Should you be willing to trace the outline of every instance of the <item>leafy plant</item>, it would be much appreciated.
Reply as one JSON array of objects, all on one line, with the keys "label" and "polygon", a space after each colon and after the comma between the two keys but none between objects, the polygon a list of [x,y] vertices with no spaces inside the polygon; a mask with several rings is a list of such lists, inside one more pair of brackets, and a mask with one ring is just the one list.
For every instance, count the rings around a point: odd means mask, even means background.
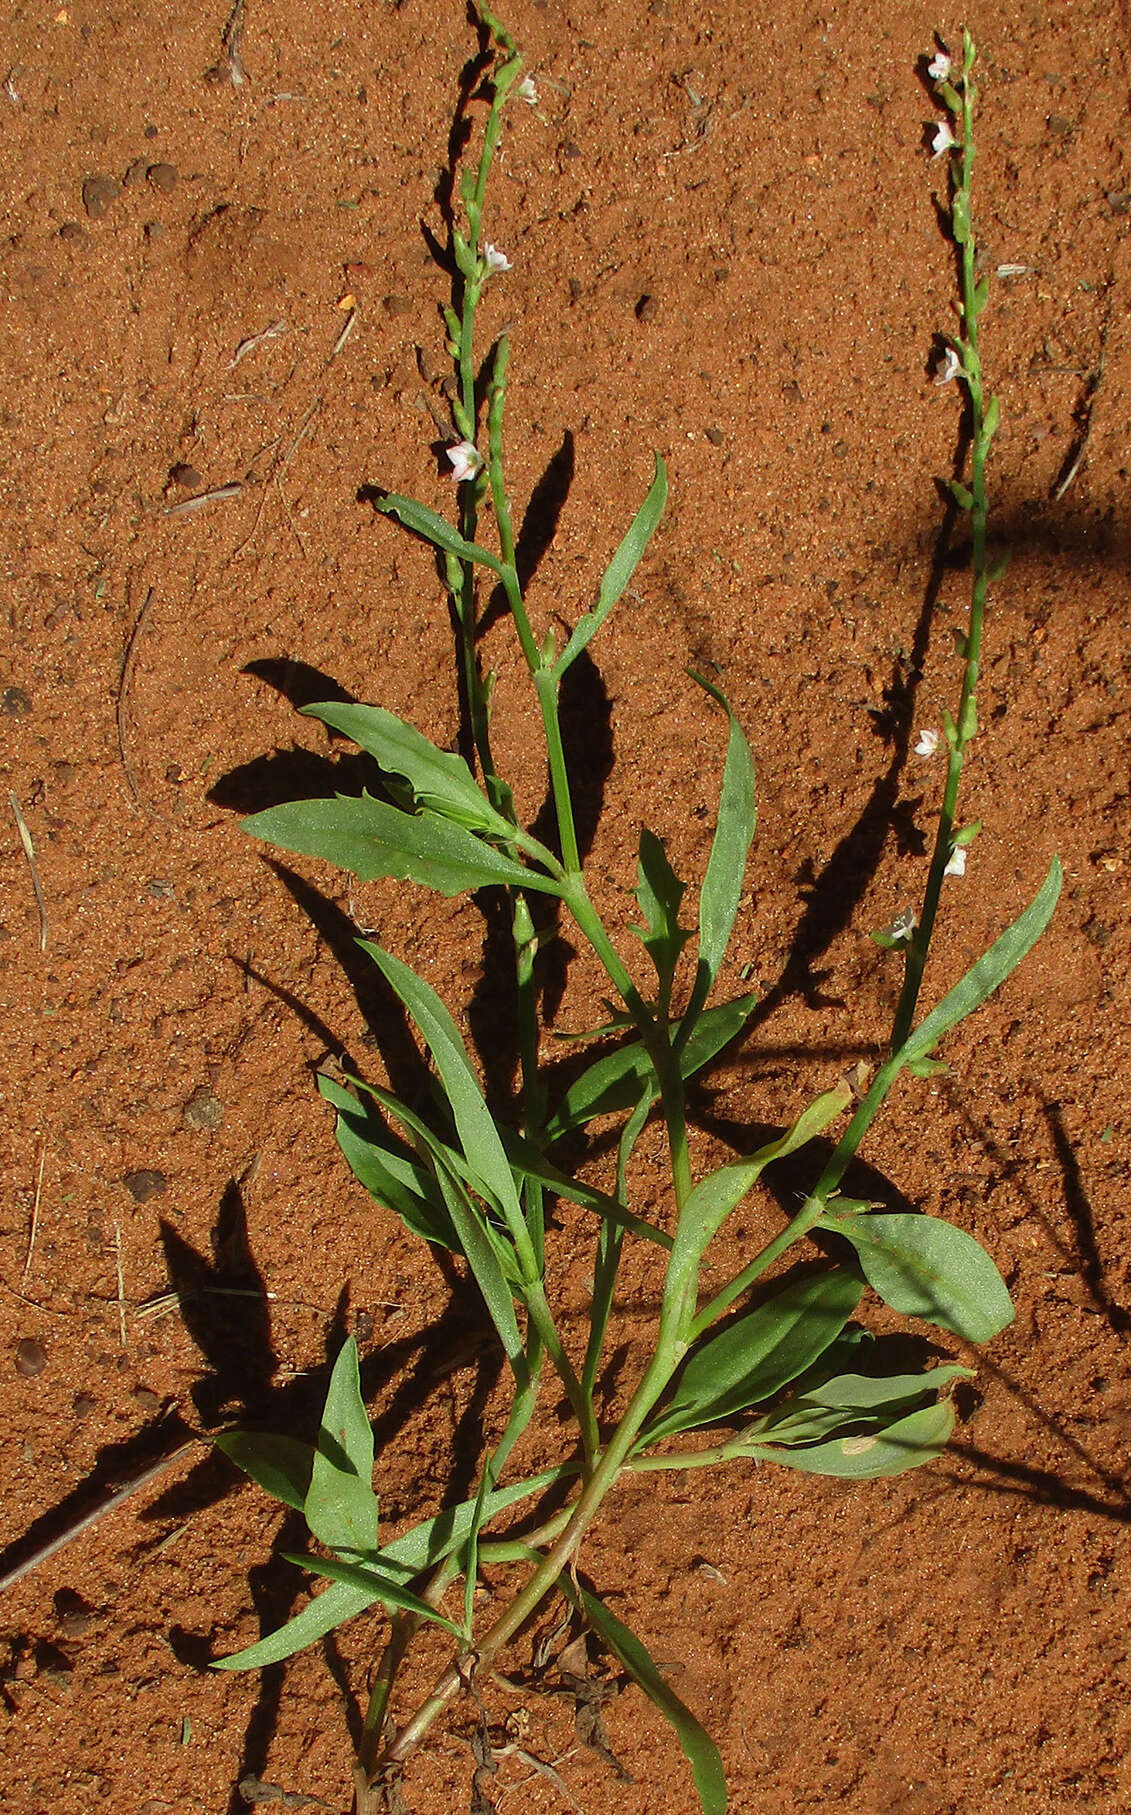
[{"label": "leafy plant", "polygon": [[[479,159],[462,177],[463,224],[450,232],[455,288],[444,314],[456,378],[450,458],[459,493],[456,525],[411,498],[385,493],[379,508],[436,551],[455,617],[473,768],[379,705],[317,704],[305,709],[374,759],[386,795],[293,801],[247,820],[251,835],[370,877],[392,877],[449,895],[488,888],[505,892],[513,934],[521,1062],[514,1126],[494,1116],[452,1015],[432,987],[392,952],[359,940],[416,1027],[434,1069],[435,1109],[427,1118],[370,1080],[320,1078],[345,1158],[360,1182],[416,1235],[463,1257],[514,1377],[508,1420],[482,1458],[476,1493],[391,1541],[382,1541],[373,1448],[352,1337],[337,1356],[316,1441],[228,1432],[218,1445],[268,1492],[303,1515],[316,1548],[293,1560],[328,1583],[289,1623],[219,1665],[244,1670],[276,1663],[367,1608],[382,1608],[392,1629],[373,1683],[354,1775],[359,1809],[383,1807],[384,1786],[475,1671],[484,1671],[546,1597],[561,1594],[674,1726],[706,1815],[725,1809],[726,1789],[718,1750],[633,1635],[574,1571],[580,1545],[606,1494],[624,1471],[703,1468],[749,1458],[856,1481],[896,1474],[937,1458],[953,1428],[952,1384],[972,1371],[958,1362],[895,1373],[856,1317],[868,1287],[894,1310],[976,1344],[992,1339],[1013,1317],[1008,1293],[992,1260],[971,1236],[930,1215],[887,1212],[839,1195],[846,1169],[899,1076],[937,1069],[939,1043],[1009,977],[1049,922],[1061,883],[1055,862],[1033,902],[930,1011],[915,1021],[942,887],[978,828],[955,828],[959,776],[977,725],[975,699],[987,588],[985,464],[997,422],[996,399],[985,399],[977,335],[987,284],[976,276],[969,193],[974,154],[974,44],[966,33],[960,69],[940,52],[929,68],[948,117],[935,139],[950,168],[950,222],[961,269],[960,331],[947,345],[938,376],[961,381],[969,410],[970,474],[950,488],[972,524],[973,586],[957,712],[944,720],[948,777],[921,910],[878,937],[903,959],[903,985],[886,1054],[855,1102],[845,1081],[816,1096],[779,1137],[697,1179],[689,1161],[685,1088],[746,1024],[756,997],[711,1003],[738,911],[755,827],[754,760],[736,715],[718,687],[694,675],[725,719],[726,754],[714,837],[691,923],[682,918],[685,889],[655,832],[640,832],[635,898],[645,977],[627,968],[591,899],[581,861],[559,712],[562,681],[624,594],[661,516],[668,488],[663,460],[596,594],[559,651],[553,630],[537,637],[524,599],[504,475],[502,435],[509,349],[502,335],[478,370],[473,333],[483,288],[508,262],[483,237],[486,185],[508,105],[534,90],[507,31],[480,7],[489,109]],[[524,827],[492,754],[489,684],[476,659],[482,577],[501,590],[529,672],[545,745],[557,831],[552,847]],[[616,1000],[598,1055],[555,1101],[540,1063],[534,896],[551,896],[567,913]],[[770,1164],[804,1148],[848,1117],[801,1208],[705,1303],[701,1281],[716,1238]],[[620,1420],[605,1425],[596,1381],[626,1242],[650,1245],[661,1299],[653,1340]],[[553,1308],[544,1234],[554,1198],[593,1216],[595,1285],[584,1356],[571,1355]],[[511,1481],[507,1464],[535,1412],[546,1366],[555,1372],[572,1407],[575,1440],[557,1466]],[[391,1692],[407,1645],[425,1623],[450,1635],[453,1655],[429,1696],[399,1724],[390,1719]],[[614,1185],[606,1193],[570,1176],[552,1156],[563,1138],[599,1116],[620,1118]],[[651,1221],[632,1206],[632,1150],[654,1110],[666,1129],[671,1194]],[[523,1579],[482,1630],[475,1599],[479,1568],[512,1562]],[[552,1487],[562,1504],[538,1526],[512,1522]],[[803,1272],[774,1270],[786,1254],[806,1258]],[[680,1444],[694,1432],[715,1433],[708,1446]],[[495,548],[481,538],[489,504]]]}]

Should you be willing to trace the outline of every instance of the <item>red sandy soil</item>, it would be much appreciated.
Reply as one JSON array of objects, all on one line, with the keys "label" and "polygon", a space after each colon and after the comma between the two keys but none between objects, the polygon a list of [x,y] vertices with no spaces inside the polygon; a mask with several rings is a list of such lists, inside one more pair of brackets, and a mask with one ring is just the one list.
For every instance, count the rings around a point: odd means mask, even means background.
[{"label": "red sandy soil", "polygon": [[[269,857],[239,830],[240,811],[284,797],[332,752],[286,694],[335,687],[393,709],[445,745],[458,731],[450,629],[429,556],[357,496],[374,484],[451,506],[435,453],[445,284],[429,253],[458,82],[475,40],[460,4],[247,1],[236,85],[223,65],[224,7],[51,0],[14,9],[0,110],[3,139],[3,504],[2,1091],[3,1568],[186,1436],[244,1418],[311,1435],[329,1350],[349,1327],[361,1344],[391,1532],[467,1490],[480,1439],[499,1420],[498,1362],[469,1295],[349,1178],[310,1071],[345,1050],[379,1071],[396,1023],[350,943],[361,926],[416,966],[462,1014],[495,1078],[510,1060],[485,977],[480,909]],[[750,1467],[638,1481],[615,1492],[582,1560],[720,1742],[737,1810],[769,1815],[1041,1815],[1131,1808],[1127,1552],[1131,1229],[1128,1222],[1127,464],[1131,351],[1126,6],[990,0],[969,17],[984,58],[975,208],[992,288],[982,347],[1004,421],[993,459],[994,532],[1014,553],[994,596],[962,814],[984,822],[964,879],[950,883],[926,992],[933,1000],[1031,898],[1058,851],[1066,884],[1051,931],[996,999],[949,1042],[947,1077],[903,1086],[865,1155],[912,1202],[978,1234],[1015,1293],[1017,1321],[985,1354],[951,1451],[929,1470],[859,1488]],[[963,21],[923,5],[517,4],[507,19],[538,78],[539,106],[510,111],[486,228],[515,264],[483,302],[483,334],[512,327],[508,481],[518,514],[549,467],[569,485],[529,598],[537,627],[576,620],[664,453],[672,503],[629,597],[593,646],[595,690],[575,724],[604,799],[589,866],[600,904],[623,919],[641,819],[663,835],[680,874],[702,874],[721,769],[720,717],[682,672],[693,664],[727,688],[759,766],[760,826],[726,991],[761,981],[770,1004],[697,1099],[696,1168],[745,1150],[884,1039],[897,972],[866,936],[918,895],[943,771],[891,738],[953,702],[968,575],[940,541],[960,408],[929,372],[954,289],[920,59]],[[238,1810],[243,1776],[347,1808],[350,1722],[383,1629],[374,1617],[266,1676],[217,1676],[207,1662],[281,1621],[305,1589],[272,1549],[298,1545],[273,1503],[200,1444],[26,1576],[1,1599],[6,1808],[16,1815]],[[585,1743],[573,1700],[529,1681],[530,1635],[482,1690],[494,1763],[484,1809],[683,1815],[693,1795],[674,1737],[636,1689],[610,1694],[601,1711],[614,1763]],[[402,1790],[414,1815],[468,1810],[481,1711],[468,1699],[413,1761]],[[503,622],[490,631],[499,761],[531,816],[543,795],[532,708]],[[571,1341],[584,1329],[592,1227],[564,1214],[551,1259]],[[614,1336],[622,1394],[644,1355],[657,1282],[643,1261],[628,1273]],[[599,978],[573,963],[559,1029],[599,1019]],[[638,1207],[663,1215],[659,1137],[646,1148]],[[553,1394],[521,1461],[562,1454]],[[781,1215],[767,1196],[735,1228],[730,1259]],[[45,917],[42,929],[9,789],[33,843]],[[178,515],[176,501],[238,482],[238,491]],[[445,1653],[434,1644],[405,1685],[422,1689]]]}]

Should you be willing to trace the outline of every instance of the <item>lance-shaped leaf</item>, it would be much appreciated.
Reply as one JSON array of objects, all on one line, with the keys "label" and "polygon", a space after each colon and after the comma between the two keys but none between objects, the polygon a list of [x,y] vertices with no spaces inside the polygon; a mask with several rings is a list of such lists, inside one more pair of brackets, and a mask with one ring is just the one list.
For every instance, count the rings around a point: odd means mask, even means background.
[{"label": "lance-shaped leaf", "polygon": [[672,1247],[672,1238],[665,1232],[630,1212],[620,1200],[589,1186],[558,1168],[546,1159],[539,1146],[510,1129],[500,1128],[499,1132],[513,1170],[522,1177],[542,1186],[564,1199],[592,1211],[612,1227],[638,1235],[666,1249]]},{"label": "lance-shaped leaf", "polygon": [[370,1565],[349,1563],[338,1558],[323,1558],[312,1555],[282,1552],[284,1559],[298,1567],[350,1588],[369,1593],[370,1601],[376,1601],[387,1607],[409,1612],[420,1618],[440,1625],[457,1638],[461,1637],[460,1629],[418,1596],[406,1589],[394,1578]]},{"label": "lance-shaped leaf", "polygon": [[730,1213],[752,1188],[768,1163],[796,1151],[821,1132],[845,1108],[851,1094],[843,1081],[811,1102],[787,1132],[744,1160],[724,1166],[697,1183],[683,1204],[665,1283],[662,1315],[673,1315],[679,1306],[679,1325],[686,1328],[693,1314],[699,1265],[706,1248]]},{"label": "lance-shaped leaf", "polygon": [[313,1461],[310,1484],[303,1510],[310,1532],[331,1550],[365,1554],[378,1546],[378,1501],[372,1487],[374,1438],[360,1389],[358,1351],[352,1335],[346,1340],[333,1367]]},{"label": "lance-shaped leaf", "polygon": [[501,1140],[453,1018],[435,991],[406,964],[372,942],[358,941],[375,962],[415,1022],[431,1054],[452,1113],[464,1155],[508,1227],[524,1276],[534,1278],[537,1268],[514,1177]]},{"label": "lance-shaped leaf", "polygon": [[596,606],[580,619],[553,670],[555,680],[560,682],[567,669],[587,645],[623,594],[661,517],[667,497],[666,467],[660,456],[656,453],[654,479],[647,495],[624,539],[612,559],[602,581]]},{"label": "lance-shaped leaf", "polygon": [[727,1788],[721,1757],[713,1741],[685,1703],[676,1695],[639,1638],[617,1619],[595,1594],[563,1573],[558,1585],[567,1600],[584,1614],[622,1666],[674,1728],[680,1745],[691,1767],[696,1793],[703,1815],[727,1815]]},{"label": "lance-shaped leaf", "polygon": [[213,1440],[214,1445],[225,1453],[231,1461],[274,1498],[295,1510],[303,1511],[310,1482],[314,1456],[314,1446],[281,1434],[248,1432],[232,1430],[218,1434]]},{"label": "lance-shaped leaf", "polygon": [[753,760],[745,736],[724,693],[692,670],[692,678],[723,708],[729,720],[729,735],[716,830],[699,898],[699,962],[692,998],[685,1020],[689,1032],[717,975],[728,946],[741,899],[746,865],[756,826],[755,783]]},{"label": "lance-shaped leaf", "polygon": [[365,795],[290,802],[243,819],[242,830],[289,851],[322,858],[366,880],[384,877],[417,882],[446,895],[500,885],[531,888],[557,895],[561,890],[551,877],[515,861],[462,826],[429,810],[413,814]]},{"label": "lance-shaped leaf", "polygon": [[836,1198],[831,1200],[819,1225],[846,1238],[853,1245],[869,1284],[890,1307],[909,1316],[919,1316],[973,1343],[986,1342],[1012,1322],[1014,1311],[1006,1286],[992,1259],[972,1236],[936,1217],[909,1213],[838,1213]]},{"label": "lance-shaped leaf", "polygon": [[955,1415],[950,1399],[943,1399],[895,1420],[884,1429],[834,1438],[805,1447],[752,1443],[742,1452],[758,1459],[773,1462],[799,1471],[854,1480],[864,1480],[896,1475],[936,1459],[944,1448],[953,1430]]},{"label": "lance-shaped leaf", "polygon": [[483,1221],[459,1179],[437,1166],[437,1177],[457,1236],[459,1248],[467,1260],[520,1388],[528,1385],[528,1371],[514,1308],[512,1283],[508,1281],[503,1239]]},{"label": "lance-shaped leaf", "polygon": [[515,828],[492,806],[462,757],[440,749],[414,728],[386,709],[353,703],[332,702],[307,706],[302,711],[342,733],[365,750],[385,773],[404,778],[418,807],[430,809],[467,829],[506,839],[513,836]]},{"label": "lance-shaped leaf", "polygon": [[407,528],[444,552],[485,567],[501,577],[504,566],[497,557],[479,545],[466,541],[446,519],[417,501],[401,495],[387,493],[376,500],[376,508],[388,515],[395,516]]},{"label": "lance-shaped leaf", "polygon": [[393,1211],[411,1232],[425,1240],[451,1249],[457,1245],[454,1231],[433,1172],[395,1140],[380,1119],[340,1084],[320,1073],[316,1081],[321,1095],[337,1109],[336,1138],[353,1174],[377,1202]]},{"label": "lance-shaped leaf", "polygon": [[[650,1085],[652,1102],[660,1096],[651,1061],[642,1043],[635,1041],[597,1059],[570,1085],[544,1131],[547,1145],[552,1145],[566,1133],[599,1116],[633,1109],[646,1085]],[[686,1080],[699,1073],[741,1030],[758,1002],[756,992],[720,1005],[702,1014],[679,1056],[682,1075]]]},{"label": "lance-shaped leaf", "polygon": [[659,981],[661,1004],[667,1003],[680,953],[690,935],[689,931],[680,927],[678,917],[685,886],[675,874],[660,840],[646,828],[642,828],[639,842],[637,899],[644,917],[644,927],[632,925],[629,929],[640,938],[655,967]]},{"label": "lance-shaped leaf", "polygon": [[727,1419],[771,1397],[813,1365],[840,1334],[863,1294],[863,1279],[851,1268],[835,1268],[793,1283],[702,1342],[690,1353],[669,1403],[645,1429],[638,1448],[648,1446],[676,1432]]}]

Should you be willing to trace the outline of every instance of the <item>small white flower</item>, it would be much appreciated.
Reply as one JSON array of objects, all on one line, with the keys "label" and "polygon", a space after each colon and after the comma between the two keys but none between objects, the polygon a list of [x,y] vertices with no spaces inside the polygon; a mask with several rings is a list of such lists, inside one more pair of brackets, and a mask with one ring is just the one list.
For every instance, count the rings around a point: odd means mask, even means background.
[{"label": "small white flower", "polygon": [[490,243],[486,243],[484,255],[488,273],[503,272],[510,271],[513,267],[512,263],[503,252]]},{"label": "small white flower", "polygon": [[950,56],[946,52],[938,51],[927,65],[927,73],[935,83],[941,83],[949,81],[952,71],[952,64]]},{"label": "small white flower", "polygon": [[893,942],[910,941],[918,923],[916,914],[913,908],[907,907],[894,917],[887,931],[887,935]]},{"label": "small white flower", "polygon": [[464,440],[459,443],[446,449],[446,454],[453,468],[452,477],[457,484],[475,478],[483,464],[482,458],[472,441]]},{"label": "small white flower", "polygon": [[914,754],[922,758],[930,758],[936,753],[940,739],[940,733],[935,728],[925,728],[920,731]]},{"label": "small white flower", "polygon": [[934,373],[933,381],[936,386],[942,386],[956,378],[963,368],[958,354],[953,347],[947,346],[937,357],[933,369]]},{"label": "small white flower", "polygon": [[537,106],[538,98],[537,88],[533,77],[527,74],[518,85],[516,91],[517,95],[530,106]]},{"label": "small white flower", "polygon": [[952,846],[950,856],[943,872],[944,876],[964,876],[966,868],[966,846]]},{"label": "small white flower", "polygon": [[937,123],[935,132],[931,142],[933,158],[938,158],[948,151],[957,147],[958,142],[952,133],[949,121],[944,120]]}]

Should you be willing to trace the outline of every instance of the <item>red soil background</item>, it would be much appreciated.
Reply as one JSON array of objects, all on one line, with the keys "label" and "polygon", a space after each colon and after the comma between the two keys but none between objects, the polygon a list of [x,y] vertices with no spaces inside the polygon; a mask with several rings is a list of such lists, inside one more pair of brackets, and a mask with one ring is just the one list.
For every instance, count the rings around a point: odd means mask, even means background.
[{"label": "red soil background", "polygon": [[[376,1480],[395,1531],[459,1491],[501,1403],[472,1298],[349,1179],[309,1073],[346,1048],[377,1073],[397,1023],[349,946],[359,925],[410,961],[462,1012],[483,976],[480,911],[296,861],[289,885],[237,823],[330,748],[286,698],[309,669],[449,743],[457,728],[450,631],[428,555],[357,497],[366,484],[452,501],[434,454],[445,284],[428,251],[460,73],[475,44],[461,5],[247,2],[238,86],[223,71],[224,7],[39,2],[14,9],[0,113],[3,150],[4,795],[1,814],[4,1205],[0,1214],[5,1568],[183,1435],[244,1417],[310,1431],[336,1329],[359,1335],[380,1449]],[[950,1041],[948,1077],[903,1085],[865,1155],[913,1202],[977,1233],[1010,1281],[1019,1315],[985,1356],[951,1452],[928,1471],[856,1488],[765,1469],[649,1478],[616,1491],[582,1561],[721,1743],[738,1811],[844,1810],[849,1815],[1028,1815],[1131,1807],[1128,1689],[1128,1165],[1127,472],[1131,331],[1128,309],[1127,7],[987,2],[969,17],[984,58],[975,208],[992,288],[982,344],[1004,421],[993,458],[994,528],[1014,557],[994,595],[963,812],[985,827],[946,903],[926,993],[933,1000],[1031,898],[1058,851],[1066,887],[1050,933],[996,999]],[[926,155],[922,56],[963,22],[920,6],[580,4],[516,2],[507,19],[539,81],[539,107],[510,111],[485,231],[515,262],[483,302],[484,335],[511,324],[510,489],[518,514],[553,459],[575,462],[554,538],[530,589],[536,627],[576,620],[664,452],[672,502],[632,593],[593,646],[597,691],[581,735],[614,757],[589,865],[601,905],[623,919],[641,819],[663,835],[680,874],[702,874],[721,769],[722,722],[682,670],[706,669],[735,702],[758,762],[761,823],[726,989],[761,980],[771,1003],[698,1100],[697,1168],[748,1147],[884,1038],[896,972],[866,936],[918,895],[943,771],[890,740],[953,701],[968,576],[939,545],[960,400],[930,382],[932,346],[952,321],[953,258],[935,213],[946,172]],[[216,1675],[206,1663],[280,1621],[303,1591],[276,1508],[201,1445],[7,1591],[0,1604],[7,1807],[16,1815],[238,1810],[243,1774],[346,1808],[349,1717],[382,1626],[366,1619],[267,1677]],[[568,1698],[484,1682],[499,1810],[689,1811],[691,1786],[672,1734],[634,1688],[605,1702],[607,1738],[631,1781],[578,1739]],[[542,799],[532,706],[502,622],[490,634],[500,757],[530,815]],[[468,1809],[478,1711],[468,1702],[412,1763],[403,1792],[415,1815]],[[573,1341],[584,1326],[591,1227],[565,1214],[552,1256]],[[643,1355],[657,1284],[643,1264],[628,1274],[616,1332],[622,1392]],[[559,1028],[593,1024],[599,979],[574,963]],[[180,515],[176,466],[235,494]],[[664,1215],[658,1138],[646,1154],[639,1207]],[[730,1259],[781,1214],[768,1196],[735,1228]],[[553,1396],[523,1462],[561,1454]],[[34,842],[46,945],[9,791]],[[473,1028],[491,1058],[491,1000]]]}]

